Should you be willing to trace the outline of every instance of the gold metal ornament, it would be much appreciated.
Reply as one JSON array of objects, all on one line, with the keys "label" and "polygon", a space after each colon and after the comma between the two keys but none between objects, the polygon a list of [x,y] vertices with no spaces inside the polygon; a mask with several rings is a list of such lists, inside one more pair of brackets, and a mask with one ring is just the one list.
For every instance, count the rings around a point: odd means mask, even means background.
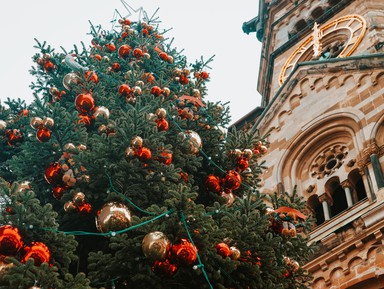
[{"label": "gold metal ornament", "polygon": [[166,258],[168,254],[171,247],[171,243],[167,236],[164,233],[157,231],[149,233],[143,238],[142,245],[142,249],[144,254],[148,259],[155,260],[162,260]]},{"label": "gold metal ornament", "polygon": [[113,232],[117,231],[122,230],[131,226],[132,219],[130,210],[123,204],[116,202],[111,202],[105,204],[102,209],[97,212],[96,221],[96,226],[99,231],[104,233]]}]

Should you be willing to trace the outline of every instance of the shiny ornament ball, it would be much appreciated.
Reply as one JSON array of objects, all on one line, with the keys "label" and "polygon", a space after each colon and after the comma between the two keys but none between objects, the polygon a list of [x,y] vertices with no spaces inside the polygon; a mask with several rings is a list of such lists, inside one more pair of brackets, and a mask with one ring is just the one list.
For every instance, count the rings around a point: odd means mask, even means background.
[{"label": "shiny ornament ball", "polygon": [[144,73],[142,77],[142,80],[146,82],[148,82],[152,84],[154,83],[155,79],[155,77],[150,73]]},{"label": "shiny ornament ball", "polygon": [[52,72],[56,67],[51,61],[46,61],[43,66],[45,71],[48,72]]},{"label": "shiny ornament ball", "polygon": [[157,231],[149,233],[143,238],[142,244],[142,248],[144,255],[148,258],[152,260],[162,260],[166,258],[168,254],[171,247],[171,243],[167,236],[164,233]]},{"label": "shiny ornament ball", "polygon": [[59,186],[63,184],[62,179],[63,175],[64,175],[61,169],[61,165],[59,163],[55,162],[53,163],[52,163],[45,169],[45,173],[44,176],[47,182],[50,184],[55,186]]},{"label": "shiny ornament ball", "polygon": [[167,131],[169,129],[169,125],[168,121],[164,118],[159,118],[161,119],[157,119],[156,122],[158,130],[159,131]]},{"label": "shiny ornament ball", "polygon": [[88,93],[84,93],[84,94],[78,94],[75,100],[76,109],[81,113],[88,113],[93,110],[95,106],[95,102],[93,97],[92,95]]},{"label": "shiny ornament ball", "polygon": [[170,278],[173,276],[174,276],[178,269],[177,265],[171,263],[169,259],[167,259],[163,261],[156,260],[153,265],[152,270],[155,274],[162,278]]},{"label": "shiny ornament ball", "polygon": [[189,136],[188,142],[190,143],[190,149],[193,154],[198,154],[199,152],[202,147],[202,141],[198,133],[192,130],[188,130],[184,132]]},{"label": "shiny ornament ball", "polygon": [[7,124],[4,120],[0,120],[0,131],[2,131],[6,129],[7,125]]},{"label": "shiny ornament ball", "polygon": [[189,81],[188,77],[187,77],[183,75],[179,77],[179,83],[183,85],[185,85],[189,83]]},{"label": "shiny ornament ball", "polygon": [[142,89],[138,86],[134,86],[132,89],[133,93],[136,95],[141,95],[142,93]]},{"label": "shiny ornament ball", "polygon": [[53,96],[57,96],[60,92],[57,87],[51,87],[49,91],[49,93]]},{"label": "shiny ornament ball", "polygon": [[121,70],[121,68],[120,64],[115,62],[115,63],[112,64],[111,69],[113,72],[117,72]]},{"label": "shiny ornament ball", "polygon": [[31,117],[30,125],[32,128],[37,129],[38,129],[38,128],[42,123],[42,119],[39,117],[33,117],[32,119]]},{"label": "shiny ornament ball", "polygon": [[105,43],[105,48],[107,52],[112,52],[116,51],[116,46],[112,43],[107,43],[106,45]]},{"label": "shiny ornament ball", "polygon": [[63,79],[63,85],[67,90],[71,90],[73,87],[79,83],[80,83],[80,79],[76,73],[69,73],[65,75]]},{"label": "shiny ornament ball", "polygon": [[268,152],[268,148],[264,145],[262,145],[261,147],[260,145],[260,150],[261,154],[266,154]]},{"label": "shiny ornament ball", "polygon": [[74,212],[78,210],[77,206],[71,201],[67,201],[64,205],[64,211],[68,213]]},{"label": "shiny ornament ball", "polygon": [[105,233],[117,231],[122,230],[131,226],[132,219],[131,214],[128,208],[123,204],[116,202],[111,202],[106,204],[97,212],[96,221],[96,226],[99,231]]},{"label": "shiny ornament ball", "polygon": [[71,152],[74,152],[76,150],[76,146],[72,143],[68,143],[64,145],[64,150]]},{"label": "shiny ornament ball", "polygon": [[249,164],[248,159],[247,159],[244,157],[240,157],[237,162],[236,168],[238,169],[236,170],[242,171],[248,168],[249,166]]},{"label": "shiny ornament ball", "polygon": [[23,248],[24,254],[21,260],[21,263],[25,263],[28,259],[33,258],[34,260],[34,264],[35,266],[39,266],[43,263],[48,263],[51,257],[51,254],[49,249],[44,243],[40,242],[33,242],[31,246],[26,246]]},{"label": "shiny ornament ball", "polygon": [[109,119],[110,113],[109,109],[103,106],[99,106],[101,107],[97,107],[94,112],[93,115],[95,118],[102,117],[106,119]]},{"label": "shiny ornament ball", "polygon": [[160,60],[161,59],[165,61],[169,60],[168,59],[168,54],[166,52],[163,52],[159,53]]},{"label": "shiny ornament ball", "polygon": [[234,194],[231,192],[225,192],[225,191],[220,194],[221,198],[222,196],[226,201],[226,205],[228,206],[232,205],[233,201],[234,203],[235,198]]},{"label": "shiny ornament ball", "polygon": [[204,71],[200,73],[200,77],[205,80],[206,79],[210,78],[209,77],[209,73],[205,71]]},{"label": "shiny ornament ball", "polygon": [[78,192],[74,195],[73,200],[74,204],[76,205],[80,205],[85,202],[85,194],[81,192]]},{"label": "shiny ornament ball", "polygon": [[291,261],[291,265],[292,269],[293,272],[297,272],[300,268],[300,265],[297,261],[293,260],[295,261]]},{"label": "shiny ornament ball", "polygon": [[128,96],[131,92],[131,91],[130,87],[127,84],[123,84],[119,86],[118,91],[119,94],[124,97]]},{"label": "shiny ornament ball", "polygon": [[143,139],[141,137],[137,136],[133,137],[131,141],[131,145],[135,148],[139,148],[143,146]]},{"label": "shiny ornament ball", "polygon": [[252,158],[253,154],[253,153],[251,149],[244,149],[243,151],[243,155],[247,160],[248,158],[248,160]]},{"label": "shiny ornament ball", "polygon": [[24,140],[24,137],[21,131],[17,129],[6,129],[5,132],[5,136],[7,143],[9,146],[13,146],[20,142]]},{"label": "shiny ornament ball", "polygon": [[174,61],[174,57],[170,55],[168,55],[168,59],[166,60],[170,63],[173,63]]},{"label": "shiny ornament ball", "polygon": [[197,257],[197,249],[188,239],[182,238],[174,243],[171,248],[171,259],[175,264],[179,264],[183,266],[187,266],[191,265],[196,261]]},{"label": "shiny ornament ball", "polygon": [[128,147],[125,151],[125,155],[127,159],[131,159],[135,156],[135,152],[133,148],[132,147]]},{"label": "shiny ornament ball", "polygon": [[85,77],[88,82],[94,82],[96,85],[98,82],[98,75],[95,73],[97,72],[91,71],[90,70],[85,72]]},{"label": "shiny ornament ball", "polygon": [[165,109],[163,108],[158,108],[155,113],[156,114],[158,118],[165,118],[167,113]]},{"label": "shiny ornament ball", "polygon": [[22,247],[23,246],[23,242],[18,230],[18,229],[9,225],[5,225],[0,227],[0,255],[8,256],[12,256],[16,254]]},{"label": "shiny ornament ball", "polygon": [[153,86],[151,89],[151,94],[155,96],[156,97],[160,96],[161,92],[162,94],[162,89],[158,86]]},{"label": "shiny ornament ball", "polygon": [[54,126],[54,121],[53,119],[49,117],[45,117],[42,121],[42,125],[46,127],[51,128]]},{"label": "shiny ornament ball", "polygon": [[216,245],[215,248],[218,254],[224,258],[231,256],[232,252],[229,246],[225,243],[221,242]]},{"label": "shiny ornament ball", "polygon": [[50,140],[51,136],[51,131],[47,127],[43,126],[39,128],[38,128],[36,133],[36,137],[38,141],[42,142],[46,142]]},{"label": "shiny ornament ball", "polygon": [[151,159],[152,155],[152,153],[150,149],[145,147],[140,147],[135,151],[135,155],[140,161],[145,162],[146,162]]},{"label": "shiny ornament ball", "polygon": [[139,48],[135,48],[133,52],[133,55],[137,58],[139,59],[140,58],[144,56],[144,55],[143,51]]},{"label": "shiny ornament ball", "polygon": [[231,253],[230,257],[232,258],[230,259],[237,260],[240,258],[241,254],[240,250],[237,248],[233,246],[231,248],[230,246]]},{"label": "shiny ornament ball", "polygon": [[220,178],[217,176],[210,174],[212,175],[208,175],[206,179],[204,184],[206,189],[214,193],[219,193],[221,189],[220,182]]},{"label": "shiny ornament ball", "polygon": [[158,157],[157,158],[158,161],[166,165],[170,165],[172,162],[172,153],[167,151],[162,151]]},{"label": "shiny ornament ball", "polygon": [[123,45],[119,48],[118,53],[119,57],[124,58],[122,59],[126,59],[129,55],[132,49],[129,45],[125,44]]},{"label": "shiny ornament ball", "polygon": [[168,87],[164,87],[163,89],[163,93],[165,96],[169,96],[171,92],[171,91]]},{"label": "shiny ornament ball", "polygon": [[77,206],[78,211],[83,214],[87,214],[91,213],[92,209],[92,208],[91,204],[87,203],[82,203],[81,205]]},{"label": "shiny ornament ball", "polygon": [[94,125],[95,121],[95,117],[93,116],[94,115],[90,116],[86,114],[79,114],[78,116],[79,118],[78,123],[81,124],[85,125],[86,127],[90,127]]},{"label": "shiny ornament ball", "polygon": [[242,180],[241,176],[238,172],[231,170],[231,172],[230,170],[224,178],[223,177],[222,183],[224,187],[230,190],[235,190],[239,188],[241,184]]},{"label": "shiny ornament ball", "polygon": [[65,191],[65,188],[63,187],[54,187],[52,190],[52,194],[55,199],[60,200],[63,195]]}]

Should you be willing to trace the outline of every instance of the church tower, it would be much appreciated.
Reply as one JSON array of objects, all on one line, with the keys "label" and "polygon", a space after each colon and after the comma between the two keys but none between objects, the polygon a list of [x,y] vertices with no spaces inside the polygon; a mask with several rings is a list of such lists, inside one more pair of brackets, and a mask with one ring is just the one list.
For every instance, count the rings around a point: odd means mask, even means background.
[{"label": "church tower", "polygon": [[261,107],[257,108],[234,125],[241,127],[246,122],[250,122],[264,134],[270,131],[268,153],[263,157],[267,169],[262,177],[264,193],[297,191],[306,200],[308,210],[318,219],[310,234],[310,242],[318,245],[319,251],[305,267],[314,277],[312,289],[369,289],[384,288],[384,104],[384,0],[260,0],[259,16],[244,24],[243,29],[246,33],[255,32],[257,37],[263,43],[257,90],[263,95]]}]

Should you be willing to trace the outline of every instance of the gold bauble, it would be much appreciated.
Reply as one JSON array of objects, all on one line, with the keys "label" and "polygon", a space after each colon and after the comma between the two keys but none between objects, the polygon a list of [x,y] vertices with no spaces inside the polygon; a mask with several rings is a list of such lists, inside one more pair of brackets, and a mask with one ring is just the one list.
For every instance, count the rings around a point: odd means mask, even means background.
[{"label": "gold bauble", "polygon": [[131,159],[135,156],[135,152],[133,148],[132,147],[128,147],[125,151],[125,154],[126,158]]},{"label": "gold bauble", "polygon": [[162,260],[166,258],[168,254],[171,247],[171,243],[167,236],[164,233],[157,231],[149,233],[143,238],[142,244],[142,248],[144,255],[148,258],[152,260]]},{"label": "gold bauble", "polygon": [[132,220],[131,213],[128,208],[123,204],[116,202],[111,202],[104,205],[101,210],[98,211],[96,218],[96,226],[99,231],[105,233],[118,231],[127,228],[131,225]]},{"label": "gold bauble", "polygon": [[171,91],[170,90],[168,87],[164,87],[163,89],[163,93],[165,96],[169,96]]},{"label": "gold bauble", "polygon": [[79,144],[77,147],[79,150],[84,151],[87,149],[87,146],[83,144]]},{"label": "gold bauble", "polygon": [[73,203],[77,205],[80,205],[85,202],[85,194],[81,192],[79,192],[75,194],[73,198]]},{"label": "gold bauble", "polygon": [[54,125],[54,121],[53,119],[49,117],[45,117],[42,122],[43,125],[49,128],[52,128]]},{"label": "gold bauble", "polygon": [[7,126],[7,124],[4,120],[0,120],[0,131],[5,130]]},{"label": "gold bauble", "polygon": [[251,149],[244,149],[243,152],[244,157],[248,159],[251,159],[253,155],[253,153]]},{"label": "gold bauble", "polygon": [[293,269],[292,270],[293,272],[297,272],[300,268],[300,264],[296,261],[291,261],[291,265]]},{"label": "gold bauble", "polygon": [[71,90],[76,84],[80,82],[80,79],[76,73],[71,73],[73,72],[66,74],[63,79],[63,85],[67,90]]},{"label": "gold bauble", "polygon": [[134,94],[137,95],[141,95],[142,93],[142,89],[138,86],[134,86],[132,89]]},{"label": "gold bauble", "polygon": [[94,115],[95,118],[102,117],[106,119],[109,119],[110,113],[109,109],[103,106],[99,106],[101,107],[97,107],[93,115]]},{"label": "gold bauble", "polygon": [[71,201],[67,201],[64,205],[64,211],[68,213],[73,212],[75,212],[77,209],[76,205]]},{"label": "gold bauble", "polygon": [[230,193],[222,192],[221,194],[221,198],[222,196],[225,200],[226,198],[226,205],[229,207],[233,203],[235,199],[235,195],[233,193],[229,192]]},{"label": "gold bauble", "polygon": [[32,128],[37,129],[42,123],[42,119],[39,117],[33,117],[32,119],[31,117],[30,125]]},{"label": "gold bauble", "polygon": [[57,87],[51,87],[49,91],[49,93],[53,96],[55,96],[59,94],[60,92]]},{"label": "gold bauble", "polygon": [[231,248],[230,246],[231,253],[232,251],[231,258],[231,259],[236,260],[238,260],[240,258],[241,254],[240,250],[237,248],[233,246]]},{"label": "gold bauble", "polygon": [[165,118],[167,113],[165,109],[163,108],[158,108],[155,113],[156,114],[158,118]]},{"label": "gold bauble", "polygon": [[76,146],[72,143],[68,143],[64,145],[64,150],[68,151],[72,152],[70,151],[74,151],[76,150]]},{"label": "gold bauble", "polygon": [[135,148],[139,148],[143,146],[143,139],[141,137],[137,136],[133,137],[131,141],[131,145]]},{"label": "gold bauble", "polygon": [[185,133],[190,137],[185,137],[188,139],[188,143],[189,151],[193,154],[198,154],[200,150],[202,147],[202,141],[198,133],[192,130],[186,130]]}]

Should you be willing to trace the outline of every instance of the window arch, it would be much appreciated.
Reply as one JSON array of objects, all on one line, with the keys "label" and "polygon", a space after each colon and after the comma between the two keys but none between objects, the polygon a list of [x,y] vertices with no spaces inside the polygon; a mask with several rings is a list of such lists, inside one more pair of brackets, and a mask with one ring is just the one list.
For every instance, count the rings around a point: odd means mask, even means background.
[{"label": "window arch", "polygon": [[358,169],[354,169],[356,170],[351,171],[348,177],[348,179],[352,185],[353,186],[353,190],[352,195],[354,203],[356,203],[366,198],[368,196],[367,195],[364,184],[363,179]]},{"label": "window arch", "polygon": [[316,219],[316,225],[318,226],[325,222],[323,207],[319,200],[317,195],[314,195],[308,198],[307,205],[309,209],[312,213]]}]

